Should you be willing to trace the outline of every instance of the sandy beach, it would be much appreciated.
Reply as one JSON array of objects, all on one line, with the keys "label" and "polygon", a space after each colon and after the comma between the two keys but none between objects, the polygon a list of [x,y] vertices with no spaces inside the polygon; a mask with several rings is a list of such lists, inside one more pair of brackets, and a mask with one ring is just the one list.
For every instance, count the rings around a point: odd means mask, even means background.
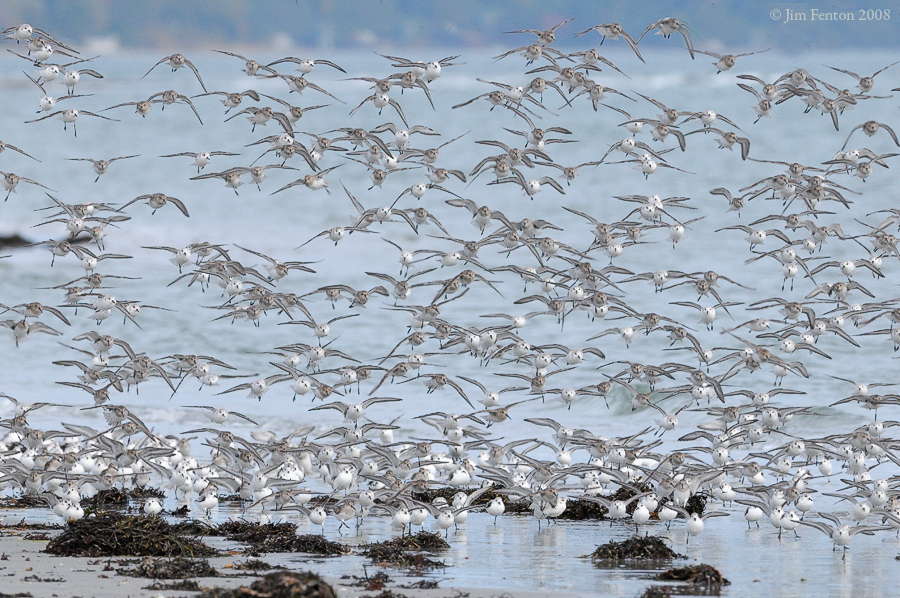
[{"label": "sandy beach", "polygon": [[[135,577],[135,568],[173,563],[165,558],[106,557],[94,558],[53,556],[44,551],[49,541],[63,530],[36,528],[43,523],[58,521],[44,508],[3,510],[0,532],[0,574],[4,581],[0,594],[5,596],[26,593],[36,597],[198,596],[197,589],[246,587],[266,574],[281,570],[316,573],[332,586],[338,596],[401,596],[430,598],[481,597],[572,597],[598,595],[642,596],[651,587],[664,587],[677,596],[700,591],[713,595],[751,597],[791,596],[800,588],[830,588],[831,595],[891,596],[894,563],[900,541],[892,534],[879,537],[860,536],[848,553],[833,551],[826,537],[800,528],[800,538],[786,532],[779,541],[776,530],[765,520],[760,528],[749,528],[735,517],[718,519],[709,525],[702,538],[688,541],[680,521],[667,530],[659,521],[651,526],[650,538],[658,537],[681,557],[657,561],[593,561],[589,556],[597,546],[633,538],[634,525],[594,520],[557,522],[540,528],[530,515],[503,515],[495,526],[490,516],[474,511],[467,522],[447,535],[448,548],[424,555],[445,565],[441,568],[413,569],[377,564],[362,554],[365,544],[397,538],[386,518],[369,519],[359,531],[345,530],[342,537],[336,525],[327,527],[324,540],[341,542],[347,549],[340,557],[291,552],[251,554],[248,545],[216,536],[201,536],[203,544],[223,552],[223,556],[192,560],[196,566],[207,562],[220,576],[189,577],[195,591],[155,589],[184,580]],[[666,569],[703,565],[713,566],[732,583],[709,590],[689,584],[656,581],[655,577]],[[221,506],[206,525],[241,520],[239,511]],[[317,534],[320,529],[296,518],[296,535]],[[248,562],[261,561],[274,568],[267,571],[249,571],[244,568]],[[381,585],[369,582],[386,573],[390,580]],[[194,523],[198,520],[166,518],[171,523]],[[23,518],[30,528],[16,527]],[[735,512],[739,508],[716,506]]]},{"label": "sandy beach", "polygon": [[[70,597],[119,598],[126,596],[133,598],[146,597],[197,595],[196,593],[177,590],[148,589],[153,583],[164,584],[176,583],[182,580],[156,580],[123,575],[116,570],[129,568],[121,563],[141,561],[140,559],[121,557],[97,559],[74,557],[57,557],[43,552],[48,541],[25,539],[33,531],[4,529],[0,538],[0,576],[3,580],[0,596]],[[446,598],[468,596],[472,598],[493,598],[501,596],[512,598],[534,598],[551,595],[560,598],[574,597],[584,595],[562,591],[547,592],[507,591],[501,588],[469,588],[441,584],[436,590],[405,587],[422,579],[405,577],[402,572],[389,572],[392,581],[385,584],[381,590],[365,589],[365,575],[374,576],[377,570],[370,566],[365,570],[362,565],[347,566],[347,575],[363,579],[326,576],[325,580],[341,598],[354,598],[360,596],[379,596],[385,589],[394,592],[390,596],[404,595],[413,598]],[[247,561],[247,556],[237,554],[207,559],[210,563],[222,576],[192,578],[202,588],[233,588],[250,585],[259,575],[235,572],[233,565]],[[313,556],[275,554],[264,556],[261,560],[290,571],[314,571],[321,558]],[[50,537],[60,532],[49,532]]]}]

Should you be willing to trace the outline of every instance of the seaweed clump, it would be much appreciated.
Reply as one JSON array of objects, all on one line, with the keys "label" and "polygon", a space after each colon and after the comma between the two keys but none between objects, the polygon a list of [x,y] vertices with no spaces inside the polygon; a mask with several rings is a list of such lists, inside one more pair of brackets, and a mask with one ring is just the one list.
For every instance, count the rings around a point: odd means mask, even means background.
[{"label": "seaweed clump", "polygon": [[382,542],[369,544],[364,547],[360,554],[371,559],[375,564],[420,569],[445,567],[445,563],[429,559],[424,555],[424,551],[432,552],[446,550],[450,546],[438,534],[422,531],[417,534],[396,538]]},{"label": "seaweed clump", "polygon": [[635,536],[627,540],[620,542],[612,541],[597,548],[591,555],[592,560],[621,560],[625,559],[644,560],[662,560],[680,558],[685,558],[673,550],[660,538],[655,536]]},{"label": "seaweed clump", "polygon": [[398,592],[395,592],[389,589],[384,589],[382,592],[376,595],[369,596],[365,596],[362,598],[408,598],[406,595]]},{"label": "seaweed clump", "polygon": [[[603,505],[593,501],[587,500],[575,499],[568,502],[565,511],[556,519],[571,520],[605,520],[609,510]],[[626,501],[637,495],[637,492],[632,488],[626,486],[622,486],[607,498],[612,501]],[[626,511],[630,516],[637,507],[637,502],[631,502],[626,506]],[[641,492],[647,492],[652,489],[646,484],[640,487]]]},{"label": "seaweed clump", "polygon": [[367,576],[363,578],[353,577],[355,581],[347,584],[346,585],[362,588],[367,591],[374,591],[383,590],[385,585],[393,581],[387,573],[383,572],[378,572],[371,577]]},{"label": "seaweed clump", "polygon": [[247,561],[234,563],[229,567],[236,571],[253,571],[251,572],[267,571],[276,568],[284,568],[274,566],[264,561],[256,559],[248,559]]},{"label": "seaweed clump", "polygon": [[4,497],[0,498],[0,508],[7,509],[16,509],[41,508],[48,506],[46,500],[38,496],[28,494],[17,497]]},{"label": "seaweed clump", "polygon": [[[501,497],[506,505],[505,514],[531,514],[533,510],[531,506],[531,501],[526,499],[513,500],[510,495],[498,493],[493,489],[489,489],[471,504],[478,506],[484,506],[497,497]],[[442,498],[451,504],[455,495],[460,492],[470,494],[479,489],[475,487],[451,487],[430,488],[423,490],[412,490],[410,496],[414,501],[433,503],[435,499]]]},{"label": "seaweed clump", "polygon": [[101,508],[124,508],[128,506],[129,499],[126,493],[116,488],[110,488],[108,489],[99,491],[93,496],[83,500],[83,506],[89,509],[97,510]]},{"label": "seaweed clump", "polygon": [[0,529],[5,530],[15,530],[19,531],[24,530],[39,530],[43,531],[52,530],[60,530],[64,527],[62,524],[52,523],[26,523],[24,516],[18,523],[0,524]]},{"label": "seaweed clump", "polygon": [[129,499],[137,501],[153,497],[154,498],[164,499],[166,495],[165,491],[151,486],[140,487],[136,486],[126,490],[126,493]]},{"label": "seaweed clump", "polygon": [[94,516],[70,522],[64,532],[49,542],[44,551],[59,556],[79,556],[88,557],[121,556],[206,557],[215,556],[219,553],[195,537],[190,536],[158,517],[127,516],[116,513],[101,513]]},{"label": "seaweed clump", "polygon": [[162,491],[151,487],[122,489],[113,487],[108,489],[99,491],[93,496],[82,501],[85,506],[97,509],[104,507],[117,507],[126,508],[132,502],[138,502],[153,497],[162,499],[166,494]]},{"label": "seaweed clump", "polygon": [[166,591],[190,591],[194,592],[201,591],[203,588],[195,580],[181,580],[181,581],[170,583],[155,582],[143,588],[144,589],[157,591],[161,590]]},{"label": "seaweed clump", "polygon": [[281,535],[292,534],[296,531],[297,525],[289,522],[263,524],[251,522],[244,520],[232,520],[221,523],[216,527],[215,532],[219,535],[225,536],[228,540],[252,544],[264,542],[267,536],[272,535]]},{"label": "seaweed clump", "polygon": [[422,579],[408,584],[397,586],[404,589],[438,589],[439,585],[437,581],[433,580]]},{"label": "seaweed clump", "polygon": [[603,520],[608,511],[605,507],[598,503],[586,500],[575,499],[567,501],[566,508],[562,514],[557,517],[557,519],[568,520]]},{"label": "seaweed clump", "polygon": [[193,536],[214,536],[218,535],[217,527],[196,519],[191,519],[191,520],[170,524],[172,529],[178,533],[181,534]]},{"label": "seaweed clump", "polygon": [[135,577],[157,579],[185,579],[197,577],[217,577],[221,574],[205,560],[194,560],[186,558],[177,558],[169,559],[146,557],[139,562],[136,567],[118,569],[117,574]]},{"label": "seaweed clump", "polygon": [[296,535],[297,526],[292,523],[277,523],[263,524],[240,521],[225,522],[218,527],[217,532],[228,540],[249,544],[248,553],[254,555],[263,553],[296,552],[324,555],[341,555],[349,552],[345,546],[337,542],[328,540],[322,536],[312,534]]},{"label": "seaweed clump", "polygon": [[[699,515],[703,515],[709,496],[701,493],[698,493],[691,496],[685,504],[683,508],[690,514],[695,513]],[[660,500],[656,511],[651,513],[651,518],[658,521],[658,512],[660,508],[670,503],[672,498],[666,497]],[[632,503],[629,507],[636,506],[636,503]]]},{"label": "seaweed clump", "polygon": [[255,581],[249,586],[243,586],[233,589],[215,588],[207,590],[200,594],[198,598],[338,598],[333,588],[317,575],[311,572],[296,573],[298,572],[279,571],[265,575],[264,577]]},{"label": "seaweed clump", "polygon": [[700,565],[671,569],[663,572],[658,575],[656,579],[662,581],[680,581],[710,587],[718,587],[724,585],[730,585],[729,581],[723,577],[719,571],[710,565],[700,564]]}]

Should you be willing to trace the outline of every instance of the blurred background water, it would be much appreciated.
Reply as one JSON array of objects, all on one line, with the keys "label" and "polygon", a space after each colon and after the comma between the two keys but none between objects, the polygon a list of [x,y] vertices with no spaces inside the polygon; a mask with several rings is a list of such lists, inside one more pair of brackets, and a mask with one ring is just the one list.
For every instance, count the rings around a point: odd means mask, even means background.
[{"label": "blurred background water", "polygon": [[[215,287],[205,293],[185,280],[167,287],[179,275],[167,252],[142,249],[147,246],[179,247],[202,241],[243,246],[283,260],[309,261],[316,274],[292,272],[275,290],[302,294],[331,283],[366,289],[381,283],[364,272],[399,274],[398,254],[382,237],[409,249],[457,250],[459,243],[431,238],[443,234],[432,225],[417,235],[402,221],[371,228],[379,233],[350,235],[336,247],[322,238],[295,249],[326,228],[351,224],[356,212],[341,188],[342,182],[367,208],[390,204],[414,182],[425,179],[422,168],[392,174],[382,188],[373,188],[364,168],[351,162],[328,174],[331,194],[299,187],[269,195],[309,170],[297,157],[292,160],[301,172],[273,170],[260,191],[248,183],[236,194],[219,180],[190,181],[197,173],[189,158],[158,158],[163,154],[202,150],[239,152],[239,157],[215,157],[204,173],[251,163],[267,146],[245,147],[275,130],[272,123],[253,134],[243,117],[222,124],[224,108],[212,97],[194,99],[205,124],[201,125],[187,106],[177,104],[141,117],[126,107],[103,113],[121,121],[79,118],[77,138],[54,118],[32,125],[38,90],[20,74],[24,62],[12,57],[0,61],[7,100],[2,117],[4,136],[42,160],[40,164],[11,151],[4,152],[5,169],[48,186],[62,202],[73,204],[89,201],[122,204],[142,194],[160,192],[184,200],[191,218],[168,206],[154,214],[141,202],[126,209],[133,219],[109,230],[105,251],[135,257],[101,262],[100,273],[136,277],[140,280],[111,280],[109,294],[176,311],[144,310],[140,329],[113,316],[95,329],[123,339],[155,358],[178,353],[212,354],[246,374],[277,374],[265,352],[292,342],[315,342],[309,328],[276,325],[287,318],[263,317],[259,329],[246,322],[212,321],[220,312],[203,308],[223,303]],[[662,169],[647,180],[628,163],[582,168],[564,196],[548,188],[530,199],[515,185],[486,185],[494,176],[487,172],[468,187],[451,179],[448,189],[502,212],[512,220],[542,218],[561,228],[552,237],[582,251],[592,243],[591,224],[560,207],[576,208],[606,222],[617,222],[635,206],[612,198],[621,195],[687,196],[696,211],[676,210],[679,219],[705,216],[688,227],[686,238],[673,249],[665,229],[647,232],[639,246],[629,247],[614,264],[637,273],[662,269],[696,272],[713,269],[755,290],[719,283],[724,300],[744,302],[707,332],[692,309],[668,304],[698,299],[685,285],[655,295],[651,283],[628,283],[626,302],[640,312],[656,311],[689,325],[704,347],[741,345],[720,330],[769,312],[746,311],[746,302],[778,296],[799,300],[815,286],[807,279],[781,294],[780,265],[769,259],[743,264],[751,255],[740,231],[714,231],[783,210],[780,202],[758,197],[737,215],[708,190],[723,186],[735,190],[782,171],[782,167],[741,160],[737,151],[719,150],[712,134],[688,136],[688,152],[666,154],[669,162],[693,175]],[[751,157],[821,164],[843,144],[847,131],[835,132],[827,116],[805,115],[790,103],[754,126],[753,97],[734,86],[734,76],[674,53],[649,53],[646,67],[626,53],[608,54],[632,79],[609,71],[608,85],[634,97],[633,89],[671,106],[699,111],[710,107],[740,125],[751,140]],[[448,68],[434,85],[435,111],[420,94],[398,95],[410,124],[424,124],[442,132],[433,144],[466,135],[441,150],[440,164],[467,171],[495,149],[473,144],[480,139],[518,140],[502,128],[522,129],[509,111],[489,111],[484,100],[451,112],[450,107],[489,89],[475,79],[519,81],[520,60],[493,62],[487,53],[464,56],[465,65]],[[327,102],[329,107],[306,113],[296,128],[320,134],[344,126],[373,127],[399,118],[366,105],[352,117],[346,113],[368,93],[364,82],[341,81],[318,66],[313,79],[348,105],[311,91],[288,98],[281,80],[250,80],[239,71],[239,60],[202,54],[194,59],[210,91],[254,88],[304,106]],[[828,334],[819,345],[835,359],[806,359],[811,378],[787,377],[784,386],[808,392],[791,402],[823,408],[853,390],[821,375],[825,372],[861,380],[879,381],[896,366],[886,338],[858,337],[862,352]],[[99,93],[67,102],[93,112],[171,88],[193,95],[203,92],[187,70],[171,75],[162,67],[140,82],[135,80],[159,58],[150,53],[97,59],[105,79],[79,83],[78,93]],[[81,393],[54,384],[75,374],[48,362],[78,356],[48,336],[37,336],[8,354],[1,366],[5,392],[24,400],[64,401]],[[658,363],[669,360],[665,336],[639,337],[628,349],[616,335],[586,343],[587,338],[621,322],[596,320],[573,312],[562,329],[552,316],[534,317],[519,334],[533,345],[598,346],[612,360]],[[46,248],[13,249],[14,258],[1,261],[5,305],[38,299],[52,306],[63,293],[41,289],[67,283],[85,274],[76,259],[59,257],[51,269]],[[556,162],[567,166],[600,159],[609,146],[625,136],[621,115],[578,98],[576,106],[536,124],[568,127],[577,142],[550,146]],[[407,313],[386,310],[394,301],[378,297],[356,319],[334,323],[333,346],[368,364],[385,356],[404,335]],[[40,188],[22,183],[3,207],[2,232],[38,241],[64,236],[64,222],[37,227],[51,202]],[[485,313],[537,311],[541,304],[509,305],[524,294],[514,276],[503,276],[502,297],[483,285],[473,284],[465,301],[446,304],[441,313],[459,326],[485,326],[504,322],[471,313],[468,302],[481,302]],[[334,413],[309,412],[283,383],[256,403],[240,392],[215,397],[215,403],[267,419],[266,425],[292,427],[280,414],[287,412],[315,424],[334,422]],[[173,409],[180,404],[209,403],[211,392],[185,383],[172,401],[159,379],[122,398],[142,407],[148,422],[178,428],[189,414]],[[600,399],[576,402],[572,412],[552,401],[521,406],[520,416],[574,417],[583,427],[601,423],[611,436],[625,434],[635,425],[627,402],[609,412]],[[866,194],[850,196],[855,217],[894,206],[891,172],[880,168],[864,183],[847,176],[833,179]],[[419,202],[407,194],[396,207],[428,206],[455,239],[482,239],[466,211],[448,206],[434,189]],[[855,64],[866,55],[790,58],[770,53],[755,57],[750,72],[766,80],[813,62]],[[429,359],[452,375],[473,377],[492,387],[501,384],[475,358],[436,356]],[[378,74],[385,60],[375,55],[350,52],[329,57],[357,77]],[[590,356],[580,368],[558,375],[552,386],[577,388],[603,380],[594,368],[604,362]],[[803,425],[834,430],[865,419],[851,405],[811,420]],[[842,117],[854,125],[896,110],[892,102],[869,100]],[[489,244],[477,256],[487,267],[536,261],[519,249],[508,258]],[[66,160],[79,157],[107,158],[133,154],[140,157],[116,162],[97,184],[89,163]],[[878,297],[891,296],[895,264],[886,260],[884,279],[857,278]],[[847,236],[868,231],[847,217],[848,210],[834,202],[821,208],[836,212],[821,221],[842,223]],[[308,302],[318,321],[353,312],[345,301],[337,311],[322,297]],[[865,257],[860,246],[826,243],[820,256],[838,259]],[[460,411],[468,407],[451,390],[430,396],[431,407]],[[766,389],[776,380],[765,371],[740,374],[733,383]],[[657,108],[616,97],[608,101],[635,114],[657,114]],[[854,142],[888,152],[891,140],[857,134]],[[421,385],[384,386],[401,398],[421,396]],[[436,288],[417,288],[406,304],[428,304]],[[70,336],[95,328],[80,309]],[[264,260],[231,248],[243,263],[263,269]],[[406,410],[406,403],[378,407],[386,420]],[[506,424],[514,435],[533,429],[518,417]],[[327,152],[319,166],[334,166],[347,161]],[[434,271],[423,280],[442,280],[460,271]],[[60,414],[46,409],[33,416],[55,418]],[[846,358],[864,353],[867,357],[848,366]],[[328,359],[325,367],[346,365],[341,359]],[[598,269],[609,263],[602,255],[593,262]],[[699,415],[681,415],[688,427]],[[417,268],[441,266],[431,259]],[[671,138],[661,147],[677,147]],[[545,102],[557,109],[548,92]]]}]

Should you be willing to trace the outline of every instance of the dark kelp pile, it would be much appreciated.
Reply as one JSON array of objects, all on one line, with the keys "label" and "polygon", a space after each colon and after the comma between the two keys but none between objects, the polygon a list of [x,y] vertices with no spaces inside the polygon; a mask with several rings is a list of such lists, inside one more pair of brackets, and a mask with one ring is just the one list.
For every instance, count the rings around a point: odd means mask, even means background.
[{"label": "dark kelp pile", "polygon": [[179,557],[169,559],[163,558],[145,557],[133,567],[124,567],[117,570],[117,574],[133,577],[156,579],[186,579],[198,577],[217,577],[221,574],[204,559],[191,559]]},{"label": "dark kelp pile", "polygon": [[[417,581],[406,584],[400,585],[397,587],[405,589],[439,589],[439,582],[434,580],[429,580],[423,579]],[[461,598],[458,595],[457,598]]]},{"label": "dark kelp pile", "polygon": [[225,566],[235,571],[247,571],[254,572],[267,571],[273,569],[280,569],[284,567],[274,566],[264,561],[256,559],[249,559],[246,561],[233,563],[230,567]]},{"label": "dark kelp pile", "polygon": [[363,595],[363,598],[409,598],[404,594],[393,591],[389,589],[384,589],[381,593],[373,595]]},{"label": "dark kelp pile", "polygon": [[17,536],[24,540],[35,541],[47,541],[51,539],[51,535],[47,532],[63,529],[63,525],[42,523],[37,524],[31,523],[26,523],[24,517],[20,522],[11,524],[0,524],[0,537],[7,536]]},{"label": "dark kelp pile", "polygon": [[[600,504],[588,500],[568,499],[565,511],[556,519],[567,520],[606,520],[607,508]],[[506,514],[532,514],[533,510],[530,500],[506,501]],[[704,511],[707,497],[699,493],[692,496],[684,507],[688,513],[697,513],[702,515]],[[607,498],[613,501],[626,501],[636,495],[636,491],[628,487],[623,486]],[[625,510],[630,516],[637,506],[637,501],[629,503]],[[488,492],[480,497],[479,503],[488,501],[494,496],[492,492]],[[658,512],[652,512],[651,519],[658,519]],[[641,491],[649,491],[653,489],[648,486],[643,486]],[[659,503],[662,507],[668,500],[664,498]],[[434,490],[430,493],[439,494],[439,490]],[[504,496],[504,501],[509,499]]]},{"label": "dark kelp pile", "polygon": [[173,531],[180,534],[191,536],[210,536],[223,535],[218,532],[218,527],[197,519],[193,519],[171,524],[170,524]]},{"label": "dark kelp pile", "polygon": [[102,507],[124,507],[128,505],[129,498],[126,493],[116,488],[112,488],[99,491],[92,497],[83,499],[82,503],[86,507],[92,507],[96,509]]},{"label": "dark kelp pile", "polygon": [[654,536],[636,536],[621,542],[612,541],[597,548],[591,555],[592,560],[622,560],[626,559],[643,560],[667,560],[685,557],[672,550],[661,538]]},{"label": "dark kelp pile", "polygon": [[224,535],[227,540],[250,544],[247,553],[254,555],[265,553],[286,552],[297,552],[324,555],[340,555],[349,553],[349,549],[340,543],[328,540],[322,536],[312,534],[296,535],[297,526],[292,523],[278,523],[262,524],[243,521],[230,521],[219,525],[216,530],[218,535]]},{"label": "dark kelp pile", "polygon": [[672,569],[665,571],[658,575],[656,579],[662,581],[680,581],[710,587],[719,587],[723,585],[730,585],[729,581],[723,577],[719,571],[710,565],[701,564],[699,565]]},{"label": "dark kelp pile", "polygon": [[341,579],[354,579],[350,582],[343,582],[342,585],[362,588],[367,591],[376,591],[384,589],[385,585],[393,581],[387,573],[383,572],[378,572],[373,575],[361,578],[354,576],[345,576]]},{"label": "dark kelp pile", "polygon": [[405,567],[418,569],[444,567],[444,563],[427,558],[423,553],[424,551],[431,552],[441,551],[449,548],[449,544],[442,539],[439,534],[421,531],[417,534],[392,539],[387,541],[369,544],[364,546],[360,554],[369,558],[377,565]]},{"label": "dark kelp pile", "polygon": [[47,501],[37,496],[27,495],[17,496],[19,497],[4,497],[0,498],[0,508],[7,509],[41,508],[47,506]]},{"label": "dark kelp pile", "polygon": [[249,587],[243,586],[232,589],[215,588],[207,590],[200,594],[198,598],[338,598],[333,588],[318,576],[310,572],[299,573],[283,571],[268,574],[262,578],[253,582]]},{"label": "dark kelp pile", "polygon": [[[570,499],[567,503],[566,510],[557,518],[567,520],[605,520],[608,512],[608,509],[602,505],[588,500]],[[630,487],[622,486],[614,493],[607,498],[613,501],[627,501],[638,493]],[[632,501],[626,508],[626,513],[631,514],[638,504]],[[645,491],[650,491],[649,486],[645,486],[640,490]]]},{"label": "dark kelp pile", "polygon": [[157,591],[185,591],[198,592],[203,589],[199,584],[199,583],[193,580],[181,580],[181,581],[170,583],[154,582],[142,589]]},{"label": "dark kelp pile", "polygon": [[21,531],[27,530],[32,531],[36,530],[43,531],[61,530],[65,527],[61,524],[51,523],[27,523],[24,518],[16,523],[4,524],[0,524],[0,530]]},{"label": "dark kelp pile", "polygon": [[[698,515],[702,515],[705,509],[706,503],[708,499],[707,495],[700,493],[698,493],[691,496],[689,500],[685,504],[684,508],[689,514],[697,513]],[[658,508],[663,506],[669,502],[669,498],[664,498],[660,500]],[[658,515],[656,511],[651,514],[654,519],[658,519]]]},{"label": "dark kelp pile", "polygon": [[[410,495],[412,499],[420,502],[433,503],[436,498],[442,498],[452,503],[454,496],[461,491],[470,494],[479,489],[476,487],[467,488],[447,487],[438,487],[412,491]],[[531,514],[533,510],[531,504],[531,500],[511,500],[509,495],[496,493],[494,490],[489,490],[474,501],[472,505],[486,505],[496,497],[502,497],[506,506],[506,514]]]},{"label": "dark kelp pile", "polygon": [[48,543],[45,552],[60,556],[85,556],[90,557],[119,556],[209,557],[217,555],[218,551],[208,546],[196,538],[186,534],[159,517],[129,516],[116,513],[102,513],[77,521],[70,522],[62,533]]},{"label": "dark kelp pile", "polygon": [[142,488],[136,487],[123,490],[118,488],[111,488],[99,491],[93,496],[82,500],[82,505],[87,509],[97,510],[111,508],[125,508],[132,504],[142,502],[148,498],[153,497],[162,499],[166,495],[160,490],[155,488],[147,487]]},{"label": "dark kelp pile", "polygon": [[125,491],[129,499],[135,501],[142,501],[150,497],[164,499],[166,495],[165,491],[159,488],[148,486],[142,487],[133,487],[129,488]]}]

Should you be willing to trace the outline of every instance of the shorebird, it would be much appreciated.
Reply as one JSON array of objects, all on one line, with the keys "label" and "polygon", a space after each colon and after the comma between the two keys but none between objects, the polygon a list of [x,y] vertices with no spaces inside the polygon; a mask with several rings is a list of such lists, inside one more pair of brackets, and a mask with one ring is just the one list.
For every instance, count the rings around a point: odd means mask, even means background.
[{"label": "shorebird", "polygon": [[143,79],[158,66],[164,63],[171,67],[173,73],[177,70],[184,67],[188,67],[193,73],[202,87],[204,92],[207,92],[199,73],[199,72],[192,62],[183,55],[184,54],[176,53],[162,58],[140,78]]},{"label": "shorebird", "polygon": [[899,62],[894,62],[880,69],[870,76],[861,76],[851,71],[828,66],[831,69],[848,75],[857,80],[859,90],[864,94],[868,93],[874,86],[876,76],[895,65]]},{"label": "shorebird", "polygon": [[235,53],[219,50],[212,50],[215,52],[237,58],[244,61],[244,68],[242,69],[245,74],[250,77],[255,77],[259,73],[260,69],[270,74],[277,75],[276,71],[268,66],[260,64],[259,62],[253,59],[249,59],[241,55]]},{"label": "shorebird", "polygon": [[27,123],[32,123],[41,121],[52,117],[59,116],[64,123],[64,130],[67,130],[67,125],[71,123],[73,127],[74,134],[77,138],[77,131],[76,122],[80,116],[84,115],[94,117],[100,118],[105,120],[118,122],[117,120],[87,111],[71,108],[64,110],[54,112],[33,120],[25,121]]},{"label": "shorebird", "polygon": [[700,50],[695,50],[696,52],[716,58],[716,62],[712,63],[718,69],[717,74],[729,70],[735,66],[737,58],[763,53],[768,51],[772,48],[768,48],[765,50],[736,54],[730,54],[722,55],[712,52]]},{"label": "shorebird", "polygon": [[52,191],[53,190],[33,180],[11,173],[0,172],[0,176],[4,177],[0,181],[0,185],[7,191],[7,195],[3,201],[7,201],[11,193],[17,193],[16,188],[19,183],[22,182],[34,185]]},{"label": "shorebird", "polygon": [[117,211],[120,211],[132,204],[139,201],[146,199],[148,204],[153,210],[152,215],[159,209],[170,203],[176,207],[184,216],[189,217],[187,209],[182,201],[176,198],[160,193],[149,194],[141,195],[129,201],[120,207]]},{"label": "shorebird", "polygon": [[168,154],[160,156],[164,158],[179,157],[188,157],[193,158],[192,165],[197,167],[198,173],[210,163],[213,156],[236,156],[240,154],[224,151],[202,151],[200,152],[183,152],[172,154]]},{"label": "shorebird", "polygon": [[692,60],[694,59],[694,52],[690,36],[690,29],[686,23],[679,19],[671,17],[665,17],[648,25],[636,42],[638,45],[642,38],[649,32],[654,29],[659,29],[656,33],[668,39],[673,33],[679,33],[683,38]]},{"label": "shorebird", "polygon": [[844,554],[843,559],[846,559],[846,553],[853,536],[860,533],[871,534],[872,532],[891,529],[891,527],[883,526],[858,525],[851,527],[849,524],[843,523],[835,516],[828,513],[818,513],[824,518],[831,522],[833,525],[817,521],[802,520],[800,523],[807,526],[812,527],[827,535],[834,545],[834,551],[839,547],[843,548]]},{"label": "shorebird", "polygon": [[194,98],[207,96],[210,95],[216,95],[225,96],[220,101],[226,108],[226,116],[232,109],[241,105],[244,97],[248,97],[256,101],[260,101],[259,93],[254,90],[246,90],[242,92],[227,92],[221,91],[209,92],[195,96],[193,96]]},{"label": "shorebird", "polygon": [[600,44],[602,45],[607,39],[612,40],[616,40],[621,36],[628,44],[639,59],[643,62],[645,62],[638,49],[637,44],[629,34],[624,29],[619,23],[605,23],[593,27],[584,31],[575,34],[575,38],[584,35],[592,31],[596,31],[601,34],[602,38]]},{"label": "shorebird", "polygon": [[116,157],[106,160],[97,160],[86,158],[71,158],[68,160],[77,161],[82,161],[91,162],[94,171],[97,176],[94,183],[98,182],[100,177],[107,172],[112,163],[118,160],[128,159],[138,157],[138,155],[130,155],[128,156],[122,156]]},{"label": "shorebird", "polygon": [[287,62],[292,63],[296,65],[296,70],[300,72],[304,75],[311,73],[314,69],[316,65],[325,65],[346,74],[346,71],[335,63],[325,59],[295,58],[297,57],[286,57],[270,63],[265,67],[270,67]]}]

